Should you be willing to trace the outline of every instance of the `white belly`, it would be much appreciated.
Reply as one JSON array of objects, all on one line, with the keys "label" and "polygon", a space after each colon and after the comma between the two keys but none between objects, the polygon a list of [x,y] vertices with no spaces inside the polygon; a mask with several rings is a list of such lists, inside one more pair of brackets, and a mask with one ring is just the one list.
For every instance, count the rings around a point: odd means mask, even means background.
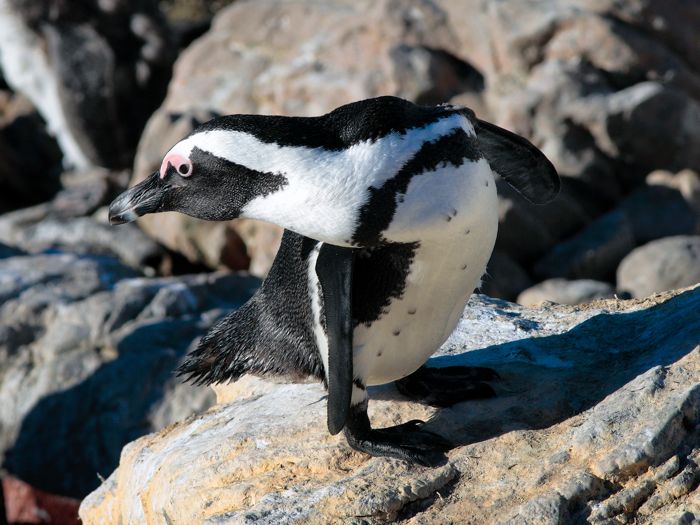
[{"label": "white belly", "polygon": [[[498,223],[498,205],[495,184],[491,170],[484,159],[476,163],[467,163],[460,170],[417,177],[412,181],[386,235],[388,239],[403,242],[419,241],[420,245],[413,259],[402,296],[392,300],[386,312],[370,326],[360,325],[354,330],[354,373],[369,385],[386,383],[405,377],[420,367],[440,346],[454,330],[469,297],[480,282],[494,246]],[[439,185],[431,176],[442,175]]]}]

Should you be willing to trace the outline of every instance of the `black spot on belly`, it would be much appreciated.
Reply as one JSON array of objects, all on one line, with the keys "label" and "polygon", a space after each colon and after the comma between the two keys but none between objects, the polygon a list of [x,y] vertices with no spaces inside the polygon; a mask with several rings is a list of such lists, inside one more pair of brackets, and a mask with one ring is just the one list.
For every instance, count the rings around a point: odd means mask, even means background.
[{"label": "black spot on belly", "polygon": [[401,333],[399,329],[397,329],[393,331],[393,335],[396,336],[400,335],[400,333]]},{"label": "black spot on belly", "polygon": [[412,308],[408,310],[408,314],[410,315],[414,315],[416,312],[417,311],[416,308]]},{"label": "black spot on belly", "polygon": [[466,270],[468,266],[469,265],[465,264],[461,267],[461,270]]},{"label": "black spot on belly", "polygon": [[410,267],[419,243],[403,244],[386,244],[375,247],[358,250],[355,259],[353,274],[353,317],[355,326],[362,324],[369,326],[386,312],[392,299],[397,299],[403,296]]},{"label": "black spot on belly", "polygon": [[353,235],[354,245],[361,246],[375,245],[383,241],[382,234],[389,226],[395,214],[397,207],[397,197],[405,194],[413,177],[432,171],[441,166],[451,165],[458,168],[467,160],[476,161],[482,157],[475,137],[469,135],[461,128],[456,128],[448,134],[442,136],[433,141],[425,142],[420,149],[393,177],[389,179],[379,188],[373,187],[368,188],[369,198],[360,210],[358,226]]}]

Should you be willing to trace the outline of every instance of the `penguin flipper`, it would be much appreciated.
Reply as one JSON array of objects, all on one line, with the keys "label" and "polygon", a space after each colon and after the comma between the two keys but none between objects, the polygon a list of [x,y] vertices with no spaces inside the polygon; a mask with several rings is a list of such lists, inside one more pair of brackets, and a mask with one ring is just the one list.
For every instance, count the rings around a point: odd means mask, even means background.
[{"label": "penguin flipper", "polygon": [[329,432],[334,435],[340,432],[345,425],[350,409],[352,395],[353,367],[352,336],[353,332],[352,309],[352,276],[354,252],[352,249],[325,244],[321,247],[317,260],[315,269],[322,290],[328,343],[328,368],[327,372],[328,398],[327,421]]},{"label": "penguin flipper", "polygon": [[526,139],[509,131],[488,122],[477,119],[475,128],[480,147],[492,170],[500,175],[507,183],[528,200],[535,204],[544,204],[554,199],[560,191],[560,181],[556,169],[543,153]]}]

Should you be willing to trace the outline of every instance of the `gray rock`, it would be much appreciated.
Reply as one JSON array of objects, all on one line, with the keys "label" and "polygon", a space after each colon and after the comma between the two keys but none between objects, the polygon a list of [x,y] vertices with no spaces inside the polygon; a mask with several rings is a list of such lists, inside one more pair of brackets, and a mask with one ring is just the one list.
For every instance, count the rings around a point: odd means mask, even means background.
[{"label": "gray rock", "polygon": [[20,255],[24,254],[22,251],[12,247],[6,245],[0,242],[0,259]]},{"label": "gray rock", "polygon": [[478,291],[489,296],[509,300],[513,300],[521,292],[532,285],[532,281],[525,270],[515,261],[507,255],[498,251],[494,251],[488,264],[486,273],[482,279],[482,285]]},{"label": "gray rock", "polygon": [[521,262],[529,262],[546,252],[554,246],[556,240],[551,234],[542,220],[537,217],[519,197],[499,197],[499,229],[495,248],[507,254],[515,260]]},{"label": "gray rock", "polygon": [[665,290],[680,288],[700,282],[700,236],[676,236],[653,241],[632,251],[621,263],[617,272],[617,283],[618,289],[629,293],[634,297],[641,297]]},{"label": "gray rock", "polygon": [[612,280],[615,270],[620,262],[635,246],[634,232],[629,219],[624,212],[617,210],[603,216],[586,227],[583,231],[566,241],[559,243],[546,255],[535,264],[534,271],[537,275],[543,278],[550,278],[559,277],[571,279],[592,279],[604,281]]},{"label": "gray rock", "polygon": [[618,207],[627,217],[631,225],[636,244],[640,245],[659,238],[680,235],[690,235],[696,233],[700,225],[700,214],[695,211],[692,205],[678,189],[659,184],[641,186],[622,201]]},{"label": "gray rock", "polygon": [[[157,267],[164,254],[163,250],[134,224],[129,224],[117,228],[91,217],[64,217],[65,201],[58,199],[56,203],[50,202],[0,215],[0,241],[29,253],[39,253],[51,250],[69,251],[74,253],[116,256],[131,267],[141,269],[148,267],[152,270]],[[82,205],[87,211],[89,204],[89,200],[85,200]]]},{"label": "gray rock", "polygon": [[498,249],[521,263],[529,263],[545,254],[557,241],[573,234],[600,214],[599,204],[578,180],[562,176],[562,189],[555,200],[545,205],[534,205],[527,201],[502,180],[496,181],[499,195],[499,232],[496,245]]},{"label": "gray rock", "polygon": [[173,56],[165,24],[154,0],[132,0],[47,3],[39,0],[1,0],[0,5],[0,61],[5,79],[14,90],[27,96],[39,110],[60,145],[66,164],[81,169],[94,165],[123,168],[131,163],[138,138],[147,118],[165,94]]},{"label": "gray rock", "polygon": [[57,145],[45,128],[45,123],[26,99],[16,94],[0,89],[0,157],[3,161],[0,165],[0,213],[49,200],[61,187],[59,175],[61,162],[61,152]]},{"label": "gray rock", "polygon": [[142,435],[209,407],[213,400],[211,390],[184,385],[171,374],[174,368],[201,333],[221,314],[242,304],[258,284],[257,279],[225,274],[211,274],[165,279],[134,278],[137,273],[112,258],[61,254],[0,258],[0,399],[0,455],[5,469],[35,486],[50,492],[80,497],[100,483],[95,474],[106,476],[115,467],[122,445]]},{"label": "gray rock", "polygon": [[174,525],[193,523],[225,524],[360,523],[513,523],[552,524],[617,522],[662,523],[667,517],[700,515],[700,502],[690,480],[700,475],[697,458],[700,433],[700,287],[635,301],[607,300],[591,306],[549,306],[533,310],[483,296],[473,296],[456,330],[431,365],[495,366],[502,377],[494,399],[464,403],[440,410],[405,400],[390,385],[374,388],[369,412],[374,425],[381,427],[418,417],[427,420],[427,429],[441,433],[456,444],[447,464],[431,470],[351,451],[341,436],[329,436],[325,426],[325,392],[320,385],[279,385],[248,377],[229,387],[230,400],[175,427],[147,436],[124,448],[118,469],[100,488],[83,500],[80,513],[84,523],[137,524],[154,515]]},{"label": "gray rock", "polygon": [[694,29],[700,21],[700,11],[695,4],[681,1],[636,0],[632,2],[551,0],[536,2],[468,2],[468,7],[460,0],[438,0],[438,4],[448,13],[448,20],[457,40],[456,55],[473,64],[484,74],[487,87],[485,96],[490,112],[497,122],[528,137],[545,151],[561,173],[584,182],[609,204],[656,167],[675,169],[698,166],[698,102],[700,98],[700,66],[697,59],[698,38]]},{"label": "gray rock", "polygon": [[517,298],[517,303],[527,306],[533,306],[546,301],[562,304],[572,305],[584,303],[597,299],[612,298],[614,294],[614,288],[608,283],[588,279],[570,280],[556,278],[543,281],[521,292]]}]

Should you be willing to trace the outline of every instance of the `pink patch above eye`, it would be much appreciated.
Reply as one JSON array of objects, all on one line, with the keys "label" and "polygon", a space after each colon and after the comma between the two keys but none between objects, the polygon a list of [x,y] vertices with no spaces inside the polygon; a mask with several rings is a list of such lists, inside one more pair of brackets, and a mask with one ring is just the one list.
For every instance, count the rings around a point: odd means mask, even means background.
[{"label": "pink patch above eye", "polygon": [[173,153],[166,156],[163,160],[160,169],[160,179],[164,178],[166,174],[169,165],[172,165],[176,170],[180,176],[187,177],[192,174],[193,167],[191,162],[188,158],[178,154]]}]

